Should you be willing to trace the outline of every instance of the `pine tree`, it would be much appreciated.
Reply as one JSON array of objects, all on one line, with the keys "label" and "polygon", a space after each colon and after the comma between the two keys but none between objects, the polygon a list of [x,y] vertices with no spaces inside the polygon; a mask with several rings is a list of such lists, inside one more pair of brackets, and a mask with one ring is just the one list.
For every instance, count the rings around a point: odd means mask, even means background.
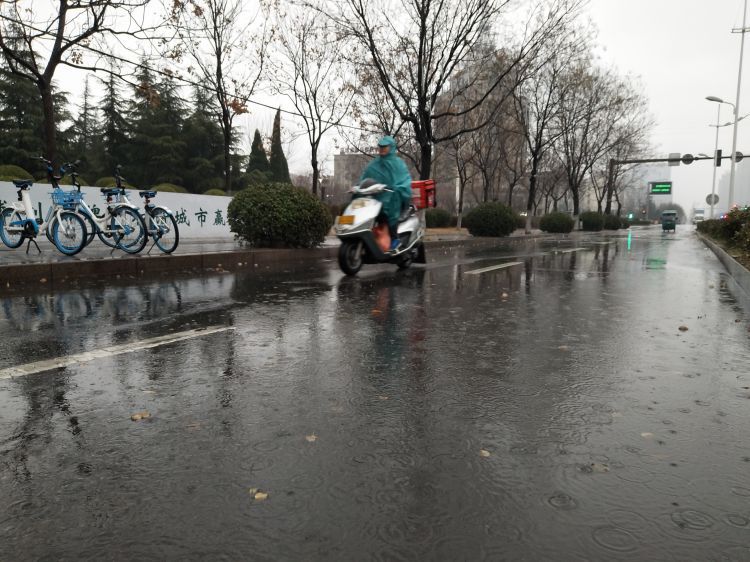
[{"label": "pine tree", "polygon": [[129,156],[129,180],[139,186],[151,186],[165,182],[181,185],[183,181],[185,142],[181,137],[184,118],[184,103],[173,80],[169,78],[156,83],[145,64],[137,77],[138,81],[129,113],[132,129]]},{"label": "pine tree", "polygon": [[192,193],[203,193],[209,189],[224,188],[224,170],[223,139],[222,132],[214,116],[210,111],[211,97],[205,89],[199,86],[194,91],[193,99],[194,111],[186,120],[183,129],[183,138],[185,142],[185,157],[184,186]]},{"label": "pine tree", "polygon": [[269,163],[271,176],[271,181],[282,183],[291,183],[286,159],[284,155],[281,140],[281,131],[280,122],[281,114],[280,109],[278,109],[274,121],[271,145],[271,151]]},{"label": "pine tree", "polygon": [[33,84],[12,74],[5,68],[0,68],[0,164],[12,164],[17,165],[30,172],[38,170],[40,165],[33,159],[44,153],[43,126],[43,117],[39,95],[37,90]]},{"label": "pine tree", "polygon": [[81,168],[85,171],[87,177],[96,178],[91,172],[95,173],[95,163],[100,154],[99,148],[101,144],[102,135],[96,106],[92,102],[88,76],[84,86],[83,97],[78,116],[73,121],[70,144],[71,158],[80,159],[82,164]]},{"label": "pine tree", "polygon": [[128,145],[127,132],[127,124],[124,114],[124,103],[117,85],[115,76],[112,72],[104,84],[105,92],[99,106],[102,116],[101,133],[101,141],[98,145],[96,152],[96,174],[89,174],[90,177],[112,176],[117,165],[127,165],[127,149]]},{"label": "pine tree", "polygon": [[256,128],[246,173],[251,173],[255,171],[265,174],[270,173],[270,166],[263,144],[260,132]]}]

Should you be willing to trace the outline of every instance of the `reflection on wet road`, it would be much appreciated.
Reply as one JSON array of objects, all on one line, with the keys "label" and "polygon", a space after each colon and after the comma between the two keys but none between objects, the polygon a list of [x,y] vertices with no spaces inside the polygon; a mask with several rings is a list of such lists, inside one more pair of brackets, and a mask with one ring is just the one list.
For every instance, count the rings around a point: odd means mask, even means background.
[{"label": "reflection on wet road", "polygon": [[55,294],[39,294],[0,300],[0,370],[208,327],[233,329],[0,381],[0,560],[106,558],[309,560],[313,559],[578,560],[583,559],[750,560],[750,387],[748,318],[720,264],[688,231],[666,236],[655,229],[635,231],[629,251],[627,237],[596,237],[563,244],[540,242],[474,255],[448,251],[421,269],[369,268],[357,279],[342,278],[332,264],[262,278],[239,274]]}]

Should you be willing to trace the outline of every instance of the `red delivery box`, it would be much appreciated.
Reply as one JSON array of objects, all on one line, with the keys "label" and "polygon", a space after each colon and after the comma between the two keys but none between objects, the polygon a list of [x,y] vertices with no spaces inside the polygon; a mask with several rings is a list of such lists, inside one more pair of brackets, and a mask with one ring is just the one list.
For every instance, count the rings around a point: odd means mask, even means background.
[{"label": "red delivery box", "polygon": [[418,209],[423,209],[437,206],[436,205],[436,189],[435,182],[432,178],[427,180],[418,180],[412,181],[411,187],[412,189],[412,204]]}]

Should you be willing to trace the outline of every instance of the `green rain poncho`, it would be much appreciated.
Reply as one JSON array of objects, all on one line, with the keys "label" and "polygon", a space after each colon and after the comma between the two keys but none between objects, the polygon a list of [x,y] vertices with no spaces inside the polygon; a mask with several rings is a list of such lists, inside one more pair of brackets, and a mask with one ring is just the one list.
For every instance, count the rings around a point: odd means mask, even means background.
[{"label": "green rain poncho", "polygon": [[393,192],[383,192],[377,196],[383,205],[383,212],[387,217],[390,224],[396,224],[402,208],[408,205],[411,199],[411,176],[405,163],[396,153],[397,149],[395,140],[389,136],[385,136],[378,142],[379,146],[389,146],[390,150],[386,156],[379,156],[369,163],[362,174],[360,182],[366,179],[371,179],[387,185]]}]

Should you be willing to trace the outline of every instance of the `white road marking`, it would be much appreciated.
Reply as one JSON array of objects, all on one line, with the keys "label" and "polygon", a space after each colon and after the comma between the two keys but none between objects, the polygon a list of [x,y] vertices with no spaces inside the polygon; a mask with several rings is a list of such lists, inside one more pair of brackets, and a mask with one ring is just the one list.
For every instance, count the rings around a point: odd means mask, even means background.
[{"label": "white road marking", "polygon": [[571,248],[573,249],[557,250],[556,250],[551,253],[556,254],[563,254],[576,252],[585,250],[588,248]]},{"label": "white road marking", "polygon": [[473,274],[479,274],[495,270],[511,267],[524,264],[521,262],[507,262],[500,264],[484,268],[473,270],[464,273],[468,275]]},{"label": "white road marking", "polygon": [[0,369],[0,380],[10,379],[89,362],[99,359],[161,346],[211,334],[234,330],[234,327],[215,327],[211,328],[189,330],[120,345],[104,347],[96,350],[68,356]]}]

